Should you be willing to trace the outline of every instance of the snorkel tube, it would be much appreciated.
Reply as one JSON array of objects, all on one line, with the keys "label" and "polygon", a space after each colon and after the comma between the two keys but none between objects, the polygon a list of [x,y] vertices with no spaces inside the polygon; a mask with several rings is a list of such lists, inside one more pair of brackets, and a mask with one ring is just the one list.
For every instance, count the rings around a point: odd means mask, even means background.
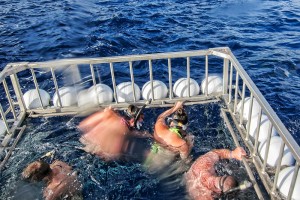
[{"label": "snorkel tube", "polygon": [[225,195],[226,195],[233,192],[238,191],[242,191],[247,189],[251,187],[252,185],[252,183],[246,180],[242,181],[237,187],[232,188],[229,190],[225,192],[222,193]]},{"label": "snorkel tube", "polygon": [[134,127],[138,126],[137,127],[139,130],[140,126],[141,125],[137,125],[138,120],[143,110],[147,105],[151,104],[152,100],[151,98],[148,100],[147,101],[139,110],[136,115],[134,119]]},{"label": "snorkel tube", "polygon": [[54,158],[55,150],[51,150],[53,151],[50,151],[45,154],[38,159],[40,160],[44,160],[42,159],[50,158],[50,164],[52,162]]}]

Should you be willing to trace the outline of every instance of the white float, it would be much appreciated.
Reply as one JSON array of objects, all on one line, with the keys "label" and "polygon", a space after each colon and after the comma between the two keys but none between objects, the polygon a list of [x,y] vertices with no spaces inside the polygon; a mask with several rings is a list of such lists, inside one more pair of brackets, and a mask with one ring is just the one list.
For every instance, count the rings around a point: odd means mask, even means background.
[{"label": "white float", "polygon": [[[59,88],[58,91],[59,92],[62,105],[61,105],[62,107],[73,106],[77,104],[77,88],[75,87],[61,87],[63,88]],[[56,107],[60,107],[60,105],[57,93],[55,91],[55,93],[52,100],[53,100],[53,105]]]},{"label": "white float", "polygon": [[[33,109],[42,107],[39,97],[38,91],[35,89],[34,89],[27,91],[23,96],[24,102],[27,109]],[[43,106],[49,106],[50,98],[50,96],[45,90],[39,89],[39,92],[42,100]]]},{"label": "white float", "polygon": [[108,86],[104,84],[98,84],[95,86],[93,86],[88,89],[80,91],[78,94],[78,106],[81,107],[95,107],[103,103],[109,103],[113,101],[113,93],[112,89]]},{"label": "white float", "polygon": [[[250,101],[251,103],[250,99],[251,99],[250,97],[246,97],[244,101],[243,118],[244,120],[248,120],[248,116],[250,111]],[[251,116],[253,117],[251,118],[256,117],[257,117],[259,113],[260,107],[260,106],[256,99],[254,97],[253,99],[253,106]],[[242,101],[240,101],[237,106],[237,110],[241,116],[242,108]]]},{"label": "white float", "polygon": [[[267,163],[269,166],[274,167],[277,165],[278,165],[278,159],[280,151],[280,148],[282,141],[281,137],[277,136],[272,136],[274,137],[271,137],[268,155]],[[290,151],[287,146],[285,146],[282,160],[281,165],[281,166],[284,165],[291,166],[294,164],[295,160],[293,157],[292,153]],[[267,144],[265,140],[264,142],[259,145],[259,154],[262,159],[264,159],[265,154],[266,150],[266,146]]]},{"label": "white float", "polygon": [[[208,76],[208,94],[220,92],[222,92],[223,88],[223,80],[220,76],[214,75],[212,76]],[[201,91],[204,95],[205,94],[206,84],[206,80],[205,77],[203,81],[202,79],[201,86]]]},{"label": "white float", "polygon": [[[133,91],[132,84],[131,82],[125,82],[118,84],[116,88],[117,98],[118,98],[118,102],[127,102],[134,101],[134,95]],[[136,100],[139,100],[141,97],[141,93],[140,89],[137,84],[134,84],[134,88]]]},{"label": "white float", "polygon": [[[166,85],[161,81],[157,80],[153,80],[153,87],[154,99],[162,99],[166,97],[168,93],[168,89]],[[152,98],[151,81],[149,81],[143,85],[142,90],[142,95],[143,99],[147,100],[151,98]]]},{"label": "white float", "polygon": [[[271,122],[266,115],[263,114],[261,117],[261,120],[259,124],[258,123],[258,116],[255,117],[251,119],[249,134],[254,140],[256,135],[256,133],[259,126],[259,134],[258,141],[261,142],[265,141],[267,139],[268,135],[269,126],[271,125]],[[275,136],[278,135],[278,134],[274,127],[272,127],[271,136]]]},{"label": "white float", "polygon": [[[294,175],[294,170],[295,166],[290,166],[292,167],[287,167],[283,169],[279,172],[277,184],[277,187],[282,195],[286,197],[288,196],[289,191],[293,175]],[[298,170],[298,173],[294,187],[294,190],[292,195],[292,199],[295,200],[300,200],[300,189],[299,191],[300,185],[300,173]]]},{"label": "white float", "polygon": [[[173,91],[175,95],[175,96],[180,97],[188,97],[188,79],[186,78],[179,78],[175,83],[173,87]],[[190,78],[190,96],[195,96],[199,94],[200,90],[200,88],[198,84],[194,79]]]},{"label": "white float", "polygon": [[4,121],[0,120],[0,137],[4,136],[6,131],[6,127]]}]

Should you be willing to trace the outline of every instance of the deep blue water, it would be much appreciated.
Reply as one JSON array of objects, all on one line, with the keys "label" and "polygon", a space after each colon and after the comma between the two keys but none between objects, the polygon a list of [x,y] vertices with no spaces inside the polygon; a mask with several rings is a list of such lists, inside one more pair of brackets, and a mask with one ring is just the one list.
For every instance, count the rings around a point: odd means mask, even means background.
[{"label": "deep blue water", "polygon": [[[296,140],[300,144],[300,94],[300,4],[299,0],[275,1],[246,0],[210,1],[168,0],[136,1],[100,1],[92,0],[88,1],[46,0],[37,1],[23,0],[16,1],[0,0],[0,70],[9,62],[26,61],[41,61],[64,58],[113,56],[148,53],[193,50],[224,46],[229,46],[237,58]],[[155,192],[148,197],[157,197]],[[21,168],[26,164],[22,161]],[[114,198],[110,195],[107,199]]]}]

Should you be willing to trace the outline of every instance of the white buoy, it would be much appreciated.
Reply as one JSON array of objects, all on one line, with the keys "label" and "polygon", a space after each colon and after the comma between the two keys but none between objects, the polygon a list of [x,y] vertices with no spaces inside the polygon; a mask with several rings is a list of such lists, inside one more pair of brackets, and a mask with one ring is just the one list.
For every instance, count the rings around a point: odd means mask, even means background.
[{"label": "white buoy", "polygon": [[[207,87],[208,94],[220,92],[222,92],[223,88],[223,79],[219,76],[214,75],[212,76],[208,76],[208,89]],[[201,86],[201,91],[204,95],[205,94],[206,86],[206,80],[205,77],[203,81],[202,79]]]},{"label": "white buoy", "polygon": [[[248,117],[250,110],[251,107],[250,106],[251,100],[250,102],[251,98],[250,97],[246,97],[248,98],[245,98],[244,102],[243,117],[244,120],[248,120]],[[259,113],[260,109],[260,105],[259,104],[255,98],[253,98],[253,103],[252,112],[251,114],[252,118],[255,117],[257,117]],[[237,106],[237,110],[241,116],[242,108],[242,101],[240,101]]]},{"label": "white buoy", "polygon": [[[188,97],[188,79],[186,78],[179,78],[175,83],[173,87],[173,91],[175,95],[175,96],[180,97]],[[190,96],[195,96],[199,94],[200,90],[200,88],[198,84],[194,79],[190,78]]]},{"label": "white buoy", "polygon": [[[62,105],[61,105],[62,107],[73,106],[77,104],[77,88],[75,87],[61,87],[63,88],[59,88],[58,91],[59,92]],[[53,97],[53,105],[56,107],[60,107],[60,105],[57,93],[55,92],[54,96]]]},{"label": "white buoy", "polygon": [[88,89],[80,91],[78,94],[78,106],[81,107],[95,107],[99,105],[100,104],[113,102],[113,93],[112,89],[108,86],[104,84],[98,84],[95,86],[93,86]]},{"label": "white buoy", "polygon": [[[277,164],[278,166],[278,158],[279,156],[281,143],[283,142],[280,136],[274,136],[272,137],[271,137],[269,149],[268,154],[267,164],[272,167],[275,167]],[[293,157],[292,153],[290,151],[287,146],[285,146],[283,156],[281,163],[281,167],[283,165],[291,166],[294,164],[295,160]],[[267,144],[265,140],[264,142],[259,145],[259,154],[262,159],[264,159],[265,154],[266,150],[266,146]]]},{"label": "white buoy", "polygon": [[[259,129],[259,134],[258,141],[261,142],[265,141],[267,139],[268,135],[269,126],[271,125],[271,122],[266,115],[263,114],[261,117],[260,123],[258,125],[258,116],[255,117],[251,119],[251,121],[249,130],[249,134],[254,140],[257,132],[258,127]],[[274,127],[272,127],[271,136],[273,136],[278,135],[278,134]]]},{"label": "white buoy", "polygon": [[4,121],[0,120],[0,137],[4,136],[6,131],[6,127]]},{"label": "white buoy", "polygon": [[[133,91],[132,84],[131,82],[125,82],[118,84],[116,88],[117,98],[118,96],[118,102],[129,102],[134,101],[134,95]],[[141,97],[141,93],[140,89],[137,84],[134,84],[134,88],[136,100],[139,100]]]},{"label": "white buoy", "polygon": [[[166,97],[168,92],[168,89],[166,85],[161,81],[157,80],[153,80],[153,87],[154,99],[162,99]],[[151,98],[152,98],[151,81],[149,81],[143,85],[142,90],[142,95],[143,99],[147,100]]]},{"label": "white buoy", "polygon": [[[292,179],[294,174],[294,170],[295,166],[290,166],[292,167],[287,167],[283,169],[279,172],[277,184],[277,188],[278,188],[280,193],[285,197],[287,197],[291,186]],[[298,172],[292,195],[292,199],[295,200],[300,200],[300,189],[299,191],[300,185],[300,173],[298,170]]]},{"label": "white buoy", "polygon": [[[41,108],[42,106],[39,97],[38,91],[36,89],[32,89],[28,91],[23,95],[24,102],[27,109],[32,109]],[[50,96],[45,90],[39,89],[39,92],[42,100],[43,106],[49,106],[50,98]]]}]

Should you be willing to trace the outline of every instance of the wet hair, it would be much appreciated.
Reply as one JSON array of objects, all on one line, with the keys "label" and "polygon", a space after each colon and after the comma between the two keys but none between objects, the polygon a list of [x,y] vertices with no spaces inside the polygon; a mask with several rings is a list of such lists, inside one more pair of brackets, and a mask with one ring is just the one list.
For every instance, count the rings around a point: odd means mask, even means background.
[{"label": "wet hair", "polygon": [[34,182],[43,180],[46,176],[50,173],[51,169],[49,164],[41,160],[38,160],[28,165],[22,173],[22,178],[25,180],[32,181]]},{"label": "wet hair", "polygon": [[184,109],[182,108],[180,108],[173,114],[172,119],[175,120],[177,122],[182,124],[185,125],[188,123],[188,117]]},{"label": "wet hair", "polygon": [[126,115],[130,118],[135,118],[137,115],[139,111],[139,108],[137,106],[133,105],[129,105],[127,109],[128,110],[125,110]]}]

